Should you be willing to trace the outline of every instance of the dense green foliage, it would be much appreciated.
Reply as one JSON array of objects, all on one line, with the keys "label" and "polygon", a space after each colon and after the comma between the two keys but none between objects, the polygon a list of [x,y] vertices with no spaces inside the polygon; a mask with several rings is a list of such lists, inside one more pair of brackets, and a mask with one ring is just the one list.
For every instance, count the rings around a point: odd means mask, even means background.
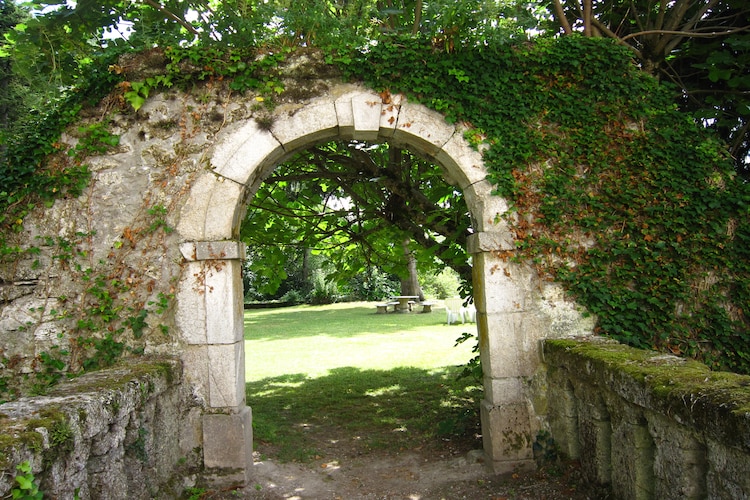
[{"label": "dense green foliage", "polygon": [[[311,256],[321,256],[327,265],[326,277],[349,289],[354,297],[382,299],[398,291],[376,286],[381,271],[404,278],[409,275],[407,252],[419,263],[419,271],[424,275],[450,265],[468,283],[471,279],[471,269],[465,248],[470,224],[467,208],[460,191],[446,183],[436,165],[405,150],[386,145],[352,141],[329,143],[309,148],[284,162],[265,180],[252,200],[241,228],[241,238],[253,248],[250,267],[266,280],[261,287],[266,293],[274,291],[286,277],[285,267],[294,255],[288,248],[307,249],[302,268],[312,261]],[[363,274],[365,289],[351,286],[351,280]],[[266,236],[269,232],[277,235],[271,243]]]},{"label": "dense green foliage", "polygon": [[483,156],[499,194],[511,201],[512,211],[505,215],[516,235],[520,261],[529,259],[545,276],[563,282],[580,303],[599,318],[597,331],[638,347],[656,347],[701,359],[716,368],[750,371],[750,335],[744,309],[750,298],[750,259],[748,253],[750,188],[738,179],[720,143],[676,107],[671,89],[635,69],[626,50],[607,40],[569,37],[520,46],[467,48],[449,55],[432,49],[428,44],[410,38],[376,46],[352,62],[350,72],[364,77],[372,86],[405,92],[446,114],[447,118],[472,124],[468,139],[490,147]]},{"label": "dense green foliage", "polygon": [[750,178],[750,4],[745,0],[675,0],[668,2],[654,2],[650,0],[589,0],[583,4],[578,0],[551,0],[552,26],[568,34],[576,32],[593,37],[607,37],[628,48],[642,70],[654,76],[677,85],[681,90],[679,98],[680,106],[719,134],[725,142],[739,173]]},{"label": "dense green foliage", "polygon": [[[514,230],[520,252],[503,256],[533,263],[544,276],[564,283],[577,300],[598,317],[599,331],[639,347],[653,346],[701,359],[714,367],[750,372],[750,335],[744,307],[750,297],[748,246],[748,185],[735,176],[726,146],[699,125],[693,115],[678,111],[678,103],[713,124],[727,138],[745,138],[748,37],[740,30],[730,38],[691,43],[681,54],[682,74],[713,87],[712,100],[684,100],[686,85],[662,84],[639,70],[630,58],[641,56],[620,43],[636,29],[611,40],[575,35],[525,42],[524,29],[534,25],[525,9],[498,2],[437,2],[423,9],[421,2],[405,1],[390,9],[370,0],[334,5],[329,2],[223,2],[212,10],[202,1],[145,3],[110,0],[98,3],[57,4],[58,9],[7,32],[0,55],[12,54],[12,65],[2,66],[6,76],[12,68],[15,83],[38,86],[23,99],[30,112],[3,129],[0,171],[0,230],[6,235],[21,228],[24,214],[62,194],[78,194],[88,178],[84,155],[117,143],[102,124],[82,131],[81,149],[67,151],[57,143],[61,129],[72,122],[87,99],[97,99],[125,77],[113,58],[124,51],[162,48],[168,63],[163,75],[123,83],[124,97],[135,110],[156,88],[224,79],[236,93],[250,89],[271,99],[285,90],[278,80],[278,64],[296,47],[322,46],[329,62],[341,65],[351,78],[361,78],[377,88],[406,93],[445,114],[449,120],[466,122],[471,130],[468,139],[487,148],[484,159],[500,194],[511,202],[513,210],[505,215]],[[103,35],[117,28],[121,20],[133,23],[129,39],[109,40]],[[0,237],[0,256],[12,259],[19,250]],[[730,28],[744,29],[745,9]],[[197,21],[187,21],[191,8],[200,14]],[[664,61],[674,57],[674,51],[663,52]],[[737,2],[723,2],[733,13]],[[134,333],[143,322],[134,320]],[[731,103],[720,96],[733,94]]]}]

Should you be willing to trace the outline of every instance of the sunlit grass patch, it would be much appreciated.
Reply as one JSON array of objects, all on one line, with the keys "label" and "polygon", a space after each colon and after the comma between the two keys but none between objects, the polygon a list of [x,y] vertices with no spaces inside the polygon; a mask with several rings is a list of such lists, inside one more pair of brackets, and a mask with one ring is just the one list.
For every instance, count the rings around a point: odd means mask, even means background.
[{"label": "sunlit grass patch", "polygon": [[[455,341],[464,331],[476,329],[474,324],[447,326],[441,313],[376,315],[374,304],[292,308],[287,317],[282,310],[247,312],[246,323],[256,328],[256,336],[248,331],[246,343],[248,404],[253,408],[255,441],[273,447],[281,460],[310,461],[321,455],[326,444],[324,434],[346,431],[349,446],[357,446],[364,450],[400,450],[422,446],[429,441],[459,436],[470,439],[478,430],[478,405],[481,389],[474,380],[457,378],[462,366],[472,357],[471,345],[463,344],[454,348]],[[344,316],[350,333],[346,334],[329,319],[331,311]],[[360,322],[368,325],[368,332],[357,329]],[[399,329],[393,326],[393,321],[407,323]]]}]

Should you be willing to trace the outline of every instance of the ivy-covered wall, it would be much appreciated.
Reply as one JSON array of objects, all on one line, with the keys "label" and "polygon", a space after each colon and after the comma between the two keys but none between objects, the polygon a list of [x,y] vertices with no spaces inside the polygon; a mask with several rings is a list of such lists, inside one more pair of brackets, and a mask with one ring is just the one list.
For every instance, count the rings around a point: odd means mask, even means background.
[{"label": "ivy-covered wall", "polygon": [[677,89],[637,70],[626,49],[606,40],[572,36],[521,45],[465,48],[446,53],[407,37],[394,44],[381,44],[343,60],[350,76],[363,78],[377,89],[400,91],[472,127],[467,137],[484,150],[484,162],[497,186],[497,193],[512,202],[512,210],[505,216],[512,225],[520,254],[511,258],[532,261],[542,275],[563,284],[572,296],[597,318],[597,332],[638,347],[656,349],[701,360],[713,368],[750,373],[750,326],[746,312],[750,297],[750,187],[736,175],[722,145],[689,116],[676,110]]},{"label": "ivy-covered wall", "polygon": [[[173,349],[173,286],[180,273],[174,235],[176,208],[205,159],[201,147],[228,122],[254,114],[261,125],[279,104],[325,91],[327,79],[340,74],[395,93],[401,91],[469,127],[466,137],[480,148],[498,193],[513,204],[505,217],[513,229],[518,252],[499,252],[500,257],[532,263],[543,277],[563,284],[574,299],[596,317],[598,332],[639,347],[653,347],[702,360],[714,368],[750,372],[749,325],[743,307],[748,301],[748,186],[738,180],[720,144],[674,106],[674,90],[637,71],[625,50],[606,41],[572,36],[523,44],[444,49],[407,37],[359,50],[343,49],[325,54],[307,49],[264,51],[182,48],[156,49],[93,69],[89,85],[50,105],[49,113],[7,144],[2,169],[0,237],[0,330],[18,334],[0,347],[2,398],[17,396],[14,374],[23,373],[24,391],[42,393],[64,375],[109,365],[121,357]],[[158,91],[180,101],[180,113],[138,111]],[[131,135],[138,161],[115,172],[107,169],[119,160],[120,135]],[[92,212],[91,195],[105,195],[107,213]],[[307,53],[315,63],[289,70],[287,62]],[[243,98],[245,109],[228,111],[228,95]],[[154,255],[162,253],[145,264],[139,255]]]}]

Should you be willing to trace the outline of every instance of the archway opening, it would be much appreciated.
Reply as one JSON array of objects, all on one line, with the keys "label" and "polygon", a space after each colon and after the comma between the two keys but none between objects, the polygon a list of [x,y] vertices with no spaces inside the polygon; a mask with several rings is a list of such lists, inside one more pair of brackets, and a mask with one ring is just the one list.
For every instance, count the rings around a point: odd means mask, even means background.
[{"label": "archway opening", "polygon": [[[438,166],[397,146],[351,140],[314,145],[286,160],[268,175],[250,201],[239,237],[248,245],[251,276],[244,276],[246,298],[277,299],[257,305],[284,305],[286,309],[254,308],[245,312],[247,400],[254,413],[255,444],[264,456],[275,454],[283,460],[336,462],[336,457],[360,456],[378,451],[431,450],[437,455],[462,454],[479,446],[479,405],[482,379],[467,367],[475,355],[476,327],[472,304],[457,317],[447,315],[443,300],[459,296],[459,272],[466,283],[473,278],[465,241],[472,232],[470,216],[460,191],[444,182]],[[452,269],[456,282],[437,292],[425,276],[443,269]],[[401,310],[395,296],[409,297],[408,308]],[[308,306],[289,307],[294,301]]]},{"label": "archway opening", "polygon": [[515,249],[514,240],[501,216],[508,209],[504,200],[494,196],[479,152],[467,145],[462,127],[446,123],[441,115],[422,106],[409,103],[399,96],[384,96],[357,86],[343,85],[312,101],[277,109],[272,121],[260,124],[252,120],[239,123],[223,133],[210,158],[211,170],[195,182],[181,216],[180,234],[186,239],[180,249],[188,264],[180,288],[178,320],[188,348],[185,353],[189,376],[205,395],[207,410],[203,416],[204,464],[209,468],[252,470],[252,414],[245,401],[243,301],[240,266],[245,253],[238,237],[248,198],[277,165],[299,151],[329,140],[387,142],[402,145],[441,166],[445,180],[462,191],[475,228],[466,245],[473,260],[473,282],[483,371],[484,399],[481,406],[483,446],[487,461],[498,473],[521,466],[532,467],[531,447],[537,425],[526,379],[534,373],[539,362],[538,340],[545,329],[527,305],[533,273],[507,260]]}]

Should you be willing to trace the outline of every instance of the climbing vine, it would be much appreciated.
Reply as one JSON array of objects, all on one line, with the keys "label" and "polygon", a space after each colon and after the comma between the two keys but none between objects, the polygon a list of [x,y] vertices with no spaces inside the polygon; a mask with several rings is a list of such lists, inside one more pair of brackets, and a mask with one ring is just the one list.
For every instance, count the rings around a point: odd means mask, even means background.
[{"label": "climbing vine", "polygon": [[448,120],[465,122],[469,127],[468,140],[485,147],[484,160],[498,193],[513,205],[505,215],[517,241],[517,253],[505,257],[533,263],[544,277],[563,283],[572,295],[598,319],[597,331],[629,344],[697,358],[716,368],[750,373],[750,333],[744,308],[750,298],[749,221],[750,187],[737,178],[721,143],[675,107],[675,90],[637,71],[625,49],[607,41],[573,36],[511,47],[468,47],[448,53],[434,49],[428,41],[404,38],[353,55],[347,67],[350,77],[361,77],[377,89],[404,93],[444,113]]},{"label": "climbing vine", "polygon": [[[512,209],[504,215],[516,238],[517,251],[501,256],[534,264],[544,278],[561,282],[579,303],[597,317],[597,331],[629,344],[697,358],[716,368],[750,373],[750,334],[744,305],[750,301],[750,187],[737,179],[722,144],[675,107],[675,90],[637,71],[625,49],[605,40],[571,36],[515,45],[501,44],[446,49],[431,40],[400,36],[357,50],[342,46],[328,48],[325,61],[342,69],[349,79],[362,79],[379,91],[402,92],[444,114],[448,120],[467,124],[467,139],[481,149],[497,193],[509,201]],[[78,145],[71,149],[59,144],[60,130],[74,121],[87,96],[101,95],[104,87],[134,114],[155,90],[175,86],[193,91],[200,85],[224,85],[234,92],[253,91],[260,106],[272,106],[274,97],[284,92],[281,65],[292,49],[288,47],[258,51],[196,47],[151,49],[163,69],[142,79],[132,79],[125,59],[92,76],[92,93],[74,93],[40,121],[29,124],[22,135],[8,143],[0,180],[0,234],[9,235],[21,229],[24,216],[40,204],[51,204],[58,196],[77,196],[84,192],[89,176],[84,157],[117,146],[117,138],[107,132],[106,121],[82,128]],[[78,234],[75,241],[53,238],[43,244],[57,249],[55,262],[70,267],[86,288],[73,308],[61,297],[60,316],[76,311],[69,347],[40,354],[36,391],[42,392],[68,371],[93,369],[110,364],[126,352],[138,354],[142,336],[152,331],[168,332],[156,317],[168,310],[172,297],[168,286],[161,294],[125,265],[125,258],[145,237],[157,244],[170,233],[169,206],[145,203],[138,227],[126,227],[106,263],[86,262],[88,232]],[[34,255],[36,248],[21,249],[0,238],[0,258],[6,261]],[[8,380],[0,378],[0,392],[9,391]]]}]

